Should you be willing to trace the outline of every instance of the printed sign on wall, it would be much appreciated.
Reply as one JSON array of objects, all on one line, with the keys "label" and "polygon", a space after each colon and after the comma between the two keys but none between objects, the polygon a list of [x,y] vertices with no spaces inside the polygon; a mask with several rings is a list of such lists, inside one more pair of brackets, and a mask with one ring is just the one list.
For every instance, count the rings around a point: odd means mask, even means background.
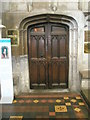
[{"label": "printed sign on wall", "polygon": [[13,86],[12,71],[12,62],[11,57],[12,59],[11,54],[11,42],[10,38],[2,38],[4,39],[0,39],[0,76],[1,90],[1,98],[0,102],[1,104],[4,103],[12,103],[13,99]]},{"label": "printed sign on wall", "polygon": [[8,59],[9,57],[9,52],[7,51],[9,51],[7,46],[2,46],[1,49],[1,59]]}]

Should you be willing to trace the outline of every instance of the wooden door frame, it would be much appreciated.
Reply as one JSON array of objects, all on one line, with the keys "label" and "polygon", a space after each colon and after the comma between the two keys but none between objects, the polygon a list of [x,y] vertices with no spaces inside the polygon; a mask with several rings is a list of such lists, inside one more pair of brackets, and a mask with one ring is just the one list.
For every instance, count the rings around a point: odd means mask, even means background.
[{"label": "wooden door frame", "polygon": [[[67,41],[68,45],[68,49],[67,56],[68,60],[68,64],[67,68],[68,66],[67,70],[68,68],[67,72],[68,71],[67,75],[68,73],[67,77],[69,76],[69,27],[67,25],[60,23],[52,22],[48,22],[51,20],[48,20],[49,16],[47,16],[47,22],[42,23],[40,24],[40,23],[38,24],[31,25],[29,26],[27,32],[28,30],[28,56],[29,70],[29,80],[30,78],[30,61],[29,63],[30,56],[29,58],[30,54],[30,51],[29,53],[30,49],[29,44],[30,44],[29,33],[29,31],[32,26],[37,26],[37,25],[41,24],[39,25],[44,24],[48,24],[46,23],[50,24],[48,23],[56,24],[61,26],[65,26],[67,29],[67,34],[68,38],[67,36],[68,40]],[[67,89],[68,87],[68,80],[69,82],[68,77],[67,79]],[[31,82],[30,83],[31,85]]]}]

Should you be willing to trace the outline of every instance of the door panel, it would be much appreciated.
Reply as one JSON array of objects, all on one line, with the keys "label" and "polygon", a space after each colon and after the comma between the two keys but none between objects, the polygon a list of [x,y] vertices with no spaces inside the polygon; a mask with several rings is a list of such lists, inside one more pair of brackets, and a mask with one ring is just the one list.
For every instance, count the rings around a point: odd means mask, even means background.
[{"label": "door panel", "polygon": [[38,79],[40,79],[40,83],[43,84],[45,83],[46,78],[45,69],[46,65],[45,62],[41,61],[43,62],[39,62],[39,68],[40,66],[39,71],[40,78]]},{"label": "door panel", "polygon": [[67,39],[64,38],[66,38],[66,34],[62,35],[63,33],[61,34],[60,32],[61,35],[56,35],[56,33],[53,34],[55,35],[51,35],[51,58],[50,62],[51,60],[51,65],[49,69],[51,69],[48,71],[52,71],[52,75],[53,76],[49,75],[49,78],[52,82],[50,86],[55,87],[60,87],[58,88],[64,87],[62,88],[67,88],[67,76],[66,71],[67,73],[68,58],[66,52],[67,48],[66,47]]},{"label": "door panel", "polygon": [[45,41],[43,37],[40,37],[38,45],[40,46],[38,46],[39,48],[39,58],[40,58],[43,57],[41,58],[45,57]]},{"label": "door panel", "polygon": [[58,82],[58,62],[54,61],[52,61],[52,84],[57,84]]},{"label": "door panel", "polygon": [[62,57],[66,56],[66,42],[67,42],[65,38],[65,36],[62,36],[60,40],[60,57]]},{"label": "door panel", "polygon": [[46,61],[46,54],[45,45],[46,47],[45,43],[46,45],[45,39],[45,35],[42,35],[37,33],[35,34],[31,33],[30,38],[30,50],[29,54],[30,58],[30,66],[29,64],[30,72],[30,87],[33,88],[46,88],[46,85],[47,81],[46,83],[47,78],[46,78],[47,76],[46,71],[47,73],[46,66],[47,68]]},{"label": "door panel", "polygon": [[31,77],[30,78],[32,79],[30,79],[32,84],[37,83],[38,83],[38,66],[37,61],[31,60],[30,64],[30,68],[33,72],[32,71],[30,75]]},{"label": "door panel", "polygon": [[66,63],[65,62],[61,62],[60,67],[60,83],[66,83],[66,75],[65,77],[66,71]]},{"label": "door panel", "polygon": [[32,55],[31,53],[32,58],[37,58],[37,42],[35,38],[35,37],[32,36],[31,39],[31,49]]},{"label": "door panel", "polygon": [[57,57],[58,55],[58,41],[55,36],[51,38],[51,53],[52,57]]},{"label": "door panel", "polygon": [[46,76],[46,61],[44,60],[39,60],[41,59],[35,60],[37,59],[32,59],[30,63],[30,70],[31,68],[30,74],[30,78],[31,88],[35,88],[42,87],[40,88],[44,87],[45,89],[46,85],[46,79],[47,81]]},{"label": "door panel", "polygon": [[30,34],[29,41],[29,61],[30,79],[30,88],[67,88],[68,86],[68,28],[62,25],[58,24],[54,24],[48,23],[50,24],[37,25],[37,27],[34,27],[29,30],[29,36]]}]

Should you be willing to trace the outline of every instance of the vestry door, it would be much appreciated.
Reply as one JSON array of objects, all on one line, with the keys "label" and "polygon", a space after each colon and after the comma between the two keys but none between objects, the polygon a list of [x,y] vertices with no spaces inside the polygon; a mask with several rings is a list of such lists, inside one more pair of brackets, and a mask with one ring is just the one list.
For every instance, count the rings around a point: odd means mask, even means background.
[{"label": "vestry door", "polygon": [[68,65],[69,67],[68,58],[68,46],[69,48],[68,41],[68,27],[62,24],[46,23],[47,24],[43,24],[35,25],[33,26],[28,29],[29,41],[28,40],[29,47],[28,45],[29,51],[29,64],[30,86],[31,90],[33,87],[34,89],[37,88],[67,88],[68,86]]}]

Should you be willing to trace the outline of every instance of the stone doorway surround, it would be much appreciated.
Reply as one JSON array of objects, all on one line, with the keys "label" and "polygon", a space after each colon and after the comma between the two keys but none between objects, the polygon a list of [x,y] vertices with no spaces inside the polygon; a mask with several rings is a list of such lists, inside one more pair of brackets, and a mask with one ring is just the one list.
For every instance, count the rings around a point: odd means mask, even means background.
[{"label": "stone doorway surround", "polygon": [[[49,16],[51,17],[49,18],[52,22],[53,21],[54,23],[56,18],[58,21],[58,23],[61,23],[69,26],[69,68],[68,89],[71,91],[76,91],[76,92],[80,91],[80,87],[79,70],[79,63],[82,62],[82,54],[81,52],[83,48],[82,49],[83,40],[83,36],[80,39],[80,35],[81,33],[83,34],[83,30],[80,29],[82,29],[81,26],[82,25],[84,24],[84,16],[83,15],[80,11],[79,14],[75,16],[74,15],[78,13],[76,12],[70,12],[68,13],[64,13],[59,14],[61,13],[55,14],[41,14],[37,15],[33,14],[29,17],[27,17],[20,22],[19,31],[20,38],[19,38],[21,43],[23,47],[22,50],[22,54],[19,59],[17,64],[19,69],[20,73],[17,77],[18,81],[15,86],[15,94],[24,93],[26,92],[27,93],[31,91],[30,87],[29,86],[29,77],[28,60],[28,55],[25,55],[26,52],[28,52],[27,45],[27,41],[28,39],[27,34],[27,30],[29,26],[33,24],[45,22],[45,21],[48,15]],[[80,60],[79,62],[78,56],[81,57],[81,61]],[[80,21],[82,18],[83,22],[81,24]],[[81,51],[79,45],[79,44],[81,44]],[[77,18],[81,15],[80,19]],[[78,41],[81,40],[82,38],[82,41]],[[53,19],[54,17],[54,21],[53,20],[52,17]],[[26,39],[26,44],[25,42]]]}]

